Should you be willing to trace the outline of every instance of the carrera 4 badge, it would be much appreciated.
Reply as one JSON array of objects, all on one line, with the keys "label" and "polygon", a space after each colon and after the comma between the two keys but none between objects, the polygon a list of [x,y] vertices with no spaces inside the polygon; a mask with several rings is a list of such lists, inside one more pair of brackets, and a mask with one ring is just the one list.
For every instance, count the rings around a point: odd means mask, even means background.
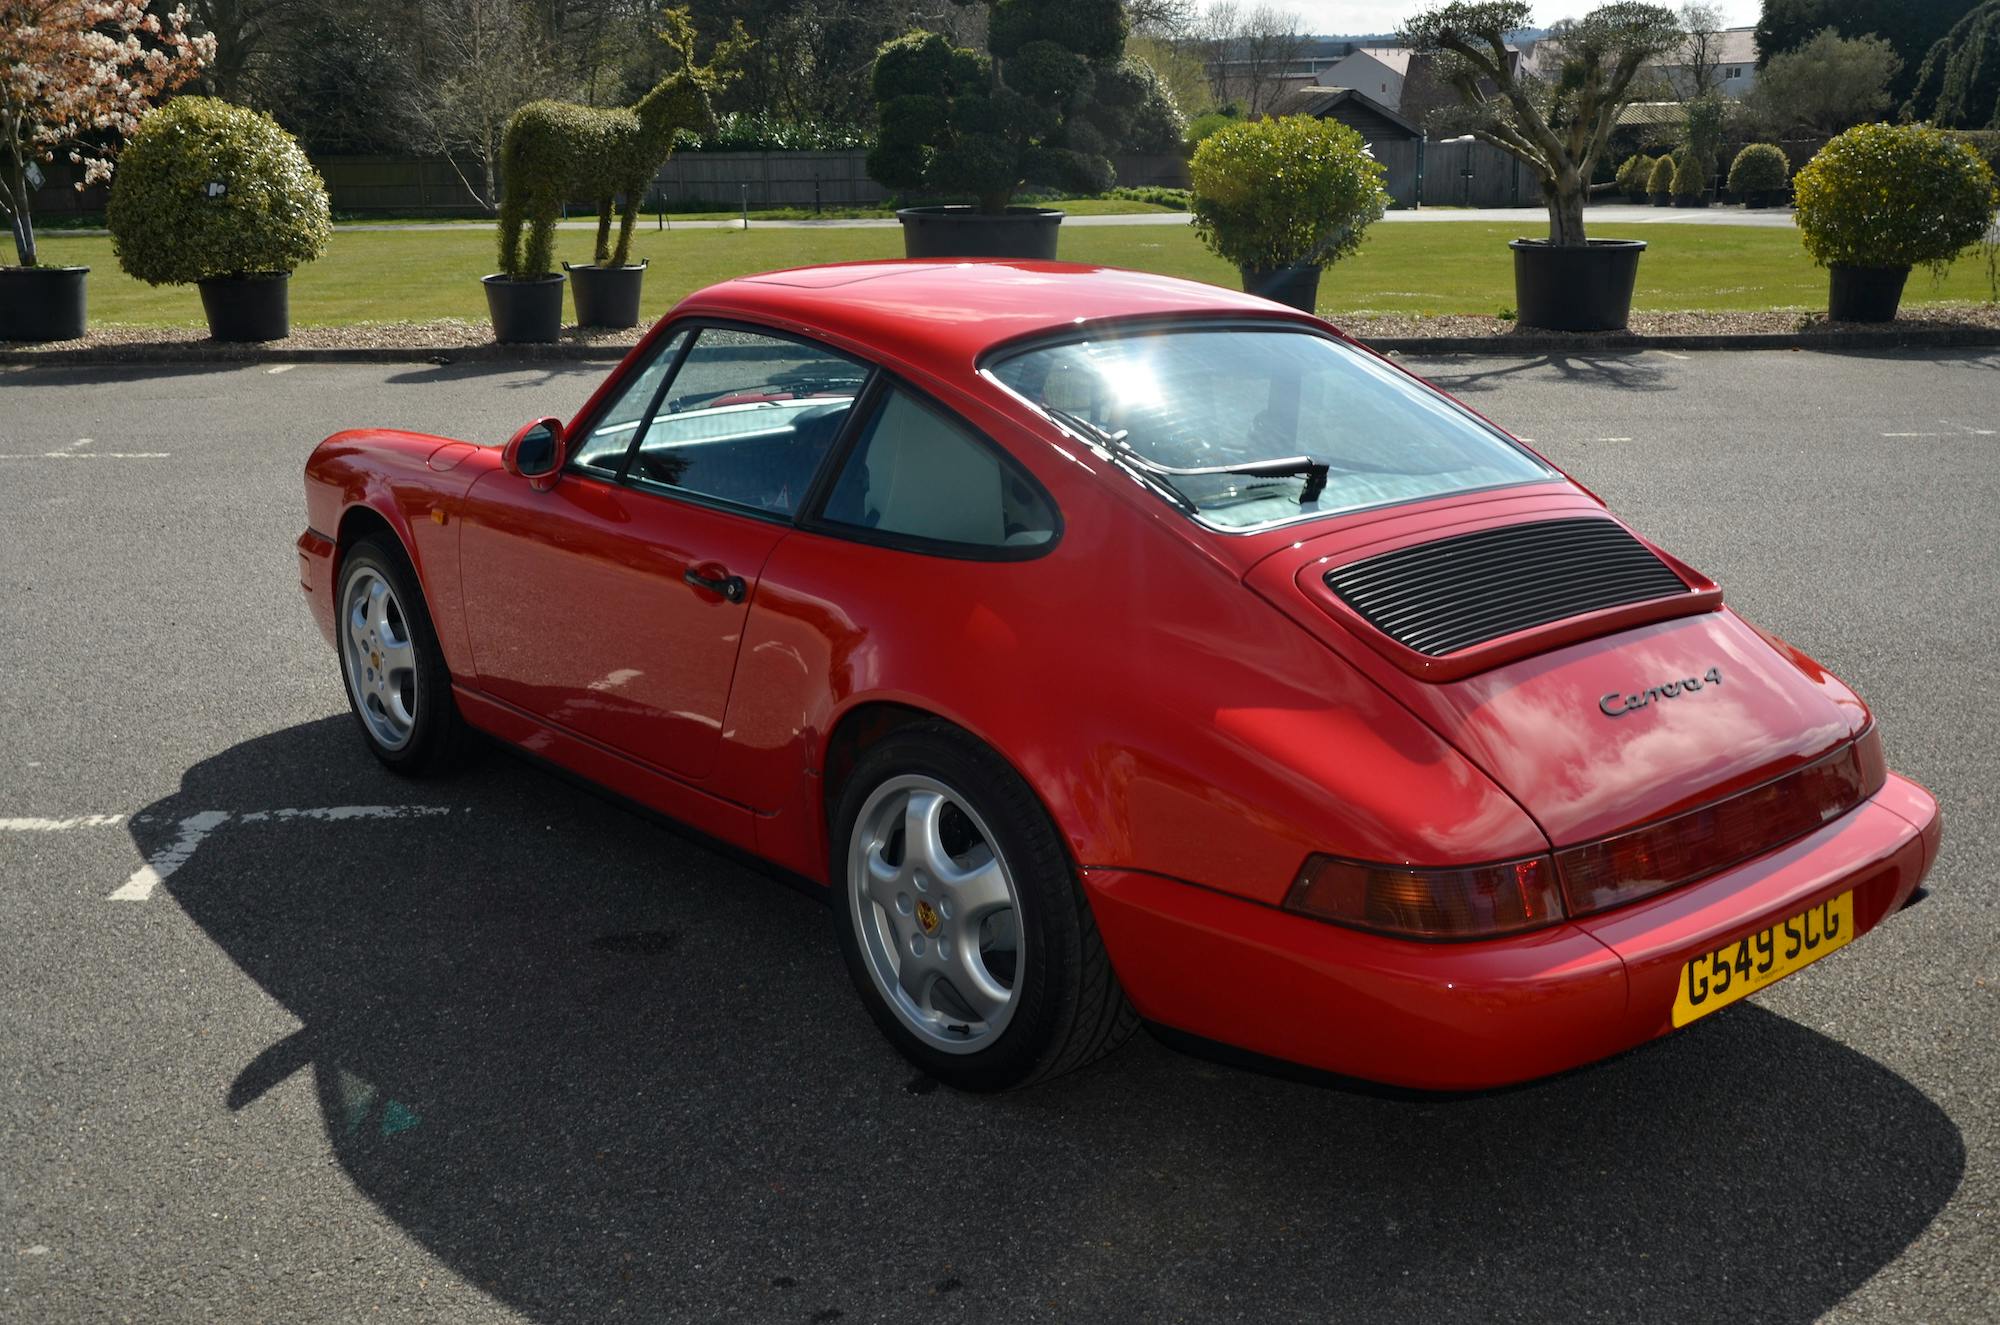
[{"label": "carrera 4 badge", "polygon": [[1719,686],[1723,679],[1718,667],[1711,667],[1699,678],[1692,677],[1649,687],[1642,692],[1626,695],[1613,691],[1602,696],[1599,702],[1600,710],[1609,717],[1617,718],[1648,706],[1657,699],[1669,699],[1703,689],[1705,685]]}]

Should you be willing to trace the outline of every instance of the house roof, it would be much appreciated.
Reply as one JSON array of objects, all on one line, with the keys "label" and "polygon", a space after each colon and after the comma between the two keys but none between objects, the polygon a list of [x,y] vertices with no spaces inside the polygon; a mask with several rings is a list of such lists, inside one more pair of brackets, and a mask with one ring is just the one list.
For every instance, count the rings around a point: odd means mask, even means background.
[{"label": "house roof", "polygon": [[1328,118],[1342,105],[1352,103],[1387,120],[1414,137],[1423,137],[1423,130],[1397,111],[1354,89],[1343,87],[1311,86],[1293,90],[1281,96],[1270,110],[1272,117],[1303,114],[1321,118]]},{"label": "house roof", "polygon": [[[1758,56],[1755,27],[1740,27],[1722,30],[1712,35],[1709,58],[1713,63],[1743,65],[1756,63]],[[1660,62],[1669,65],[1686,65],[1692,60],[1692,51],[1684,45],[1676,54]]]},{"label": "house roof", "polygon": [[1363,47],[1354,53],[1368,56],[1400,75],[1407,75],[1412,53],[1408,48],[1398,47]]},{"label": "house roof", "polygon": [[1686,123],[1686,107],[1680,102],[1633,102],[1621,108],[1616,121],[1617,127],[1680,127]]}]

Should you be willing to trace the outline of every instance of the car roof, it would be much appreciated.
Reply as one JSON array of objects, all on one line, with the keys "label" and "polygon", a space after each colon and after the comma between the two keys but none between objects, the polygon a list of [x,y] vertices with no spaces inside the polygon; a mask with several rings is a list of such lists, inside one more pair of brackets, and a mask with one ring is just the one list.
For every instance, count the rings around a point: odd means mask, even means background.
[{"label": "car roof", "polygon": [[792,269],[751,275],[716,284],[688,296],[676,314],[741,315],[822,333],[938,373],[966,370],[992,347],[1013,340],[1107,320],[1214,316],[1265,318],[1317,324],[1305,315],[1254,296],[1195,281],[1117,268],[1021,259],[902,259]]}]

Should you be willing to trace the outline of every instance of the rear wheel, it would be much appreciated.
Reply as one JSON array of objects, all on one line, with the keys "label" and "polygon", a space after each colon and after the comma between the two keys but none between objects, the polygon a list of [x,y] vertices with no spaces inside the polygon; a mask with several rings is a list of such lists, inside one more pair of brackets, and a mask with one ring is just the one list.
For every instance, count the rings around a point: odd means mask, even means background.
[{"label": "rear wheel", "polygon": [[832,877],[843,891],[838,906],[842,944],[856,988],[882,1030],[906,1057],[943,1081],[963,1089],[999,1091],[1077,1069],[1119,1046],[1136,1026],[1054,829],[1025,783],[1001,759],[945,723],[927,723],[894,733],[864,753],[845,785],[835,819]]},{"label": "rear wheel", "polygon": [[388,767],[407,774],[423,774],[445,768],[457,758],[463,742],[463,725],[451,692],[450,677],[415,576],[399,547],[384,537],[372,535],[356,541],[342,559],[336,627],[342,673],[356,720],[371,751]]}]

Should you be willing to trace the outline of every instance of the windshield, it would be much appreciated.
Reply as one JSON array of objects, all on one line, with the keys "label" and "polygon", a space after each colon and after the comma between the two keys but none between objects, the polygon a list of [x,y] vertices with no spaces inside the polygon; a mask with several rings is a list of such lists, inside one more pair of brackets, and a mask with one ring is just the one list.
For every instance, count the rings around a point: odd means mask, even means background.
[{"label": "windshield", "polygon": [[1211,527],[1232,531],[1455,492],[1553,478],[1554,471],[1475,416],[1361,350],[1307,331],[1239,328],[1169,329],[1039,346],[990,364],[994,379],[1119,460],[1131,473]]}]

